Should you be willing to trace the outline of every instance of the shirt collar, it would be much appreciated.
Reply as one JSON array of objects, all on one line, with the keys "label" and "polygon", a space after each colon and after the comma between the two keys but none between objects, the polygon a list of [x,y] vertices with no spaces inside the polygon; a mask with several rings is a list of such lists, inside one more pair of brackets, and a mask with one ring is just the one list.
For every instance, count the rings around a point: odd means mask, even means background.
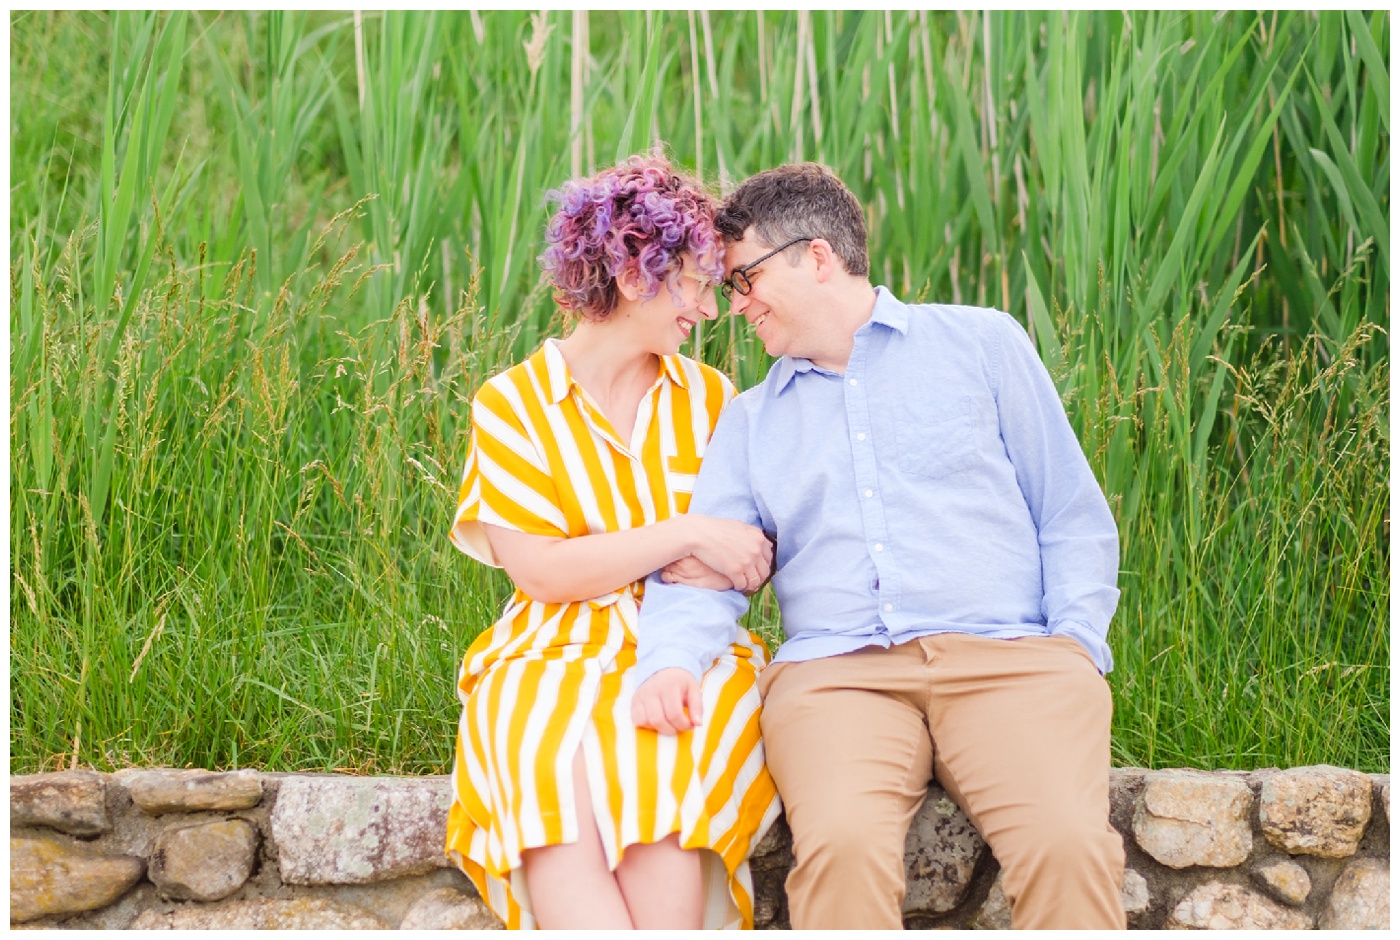
[{"label": "shirt collar", "polygon": [[545,390],[550,404],[557,405],[567,397],[571,378],[566,361],[557,347],[557,339],[547,337],[541,349],[544,361],[546,384]]},{"label": "shirt collar", "polygon": [[677,355],[661,356],[662,369],[674,384],[684,389],[689,388],[685,372],[681,364],[681,357]]},{"label": "shirt collar", "polygon": [[[907,332],[909,317],[908,307],[898,300],[884,286],[876,286],[876,300],[869,323],[878,324],[903,334]],[[817,366],[808,359],[784,356],[778,360],[774,377],[776,394],[784,391],[797,374],[814,371],[823,374],[835,374]],[[866,329],[865,324],[859,329]]]},{"label": "shirt collar", "polygon": [[[564,357],[557,347],[558,340],[554,338],[546,338],[542,348],[546,386],[545,390],[550,404],[557,405],[567,397],[570,385],[573,380]],[[689,388],[679,355],[660,356],[662,372],[675,384],[684,389]]]}]

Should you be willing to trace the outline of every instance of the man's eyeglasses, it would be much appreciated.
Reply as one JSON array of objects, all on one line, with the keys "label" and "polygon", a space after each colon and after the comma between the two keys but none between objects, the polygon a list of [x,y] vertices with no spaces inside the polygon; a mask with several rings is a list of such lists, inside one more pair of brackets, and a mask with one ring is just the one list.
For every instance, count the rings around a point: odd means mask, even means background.
[{"label": "man's eyeglasses", "polygon": [[800,237],[791,240],[767,253],[754,261],[740,268],[735,269],[729,277],[720,283],[720,292],[726,300],[731,299],[732,294],[736,292],[741,295],[748,295],[752,289],[752,283],[750,273],[762,263],[775,255],[800,242],[813,240],[815,237]]}]

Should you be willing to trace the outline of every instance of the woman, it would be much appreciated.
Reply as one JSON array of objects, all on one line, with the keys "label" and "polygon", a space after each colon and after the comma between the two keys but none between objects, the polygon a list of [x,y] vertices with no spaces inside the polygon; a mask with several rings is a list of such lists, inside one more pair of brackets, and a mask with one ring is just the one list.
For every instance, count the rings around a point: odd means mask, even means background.
[{"label": "woman", "polygon": [[723,374],[677,354],[695,324],[718,316],[714,290],[723,272],[713,199],[654,152],[548,194],[560,206],[548,227],[542,263],[554,286],[554,299],[578,321],[567,339],[549,339],[531,358],[488,381],[472,404],[472,437],[451,538],[469,556],[506,570],[517,588],[505,612],[467,651],[458,681],[461,703],[447,849],[508,927],[637,928],[752,927],[752,891],[746,858],[779,809],[759,744],[756,672],[767,660],[762,642],[744,630],[704,679],[705,725],[673,738],[633,726],[626,673],[636,660],[635,628],[642,578],[670,563],[694,556],[742,590],[754,590],[768,577],[772,549],[760,530],[731,520],[684,515],[696,472],[720,410],[735,392]]}]

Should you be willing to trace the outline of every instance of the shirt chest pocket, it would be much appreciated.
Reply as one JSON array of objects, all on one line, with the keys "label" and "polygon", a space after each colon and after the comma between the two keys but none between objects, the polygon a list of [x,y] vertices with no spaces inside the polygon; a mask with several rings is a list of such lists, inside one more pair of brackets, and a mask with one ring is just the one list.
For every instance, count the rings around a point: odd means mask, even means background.
[{"label": "shirt chest pocket", "polygon": [[670,456],[665,458],[667,488],[674,498],[677,513],[682,514],[688,511],[695,483],[701,464],[701,457]]},{"label": "shirt chest pocket", "polygon": [[[941,479],[971,468],[975,462],[975,408],[972,396],[960,396],[936,406],[929,406],[925,398],[921,404],[911,403],[896,414],[895,425],[898,463],[901,470],[924,479]],[[954,479],[948,483],[957,484],[958,480]]]}]

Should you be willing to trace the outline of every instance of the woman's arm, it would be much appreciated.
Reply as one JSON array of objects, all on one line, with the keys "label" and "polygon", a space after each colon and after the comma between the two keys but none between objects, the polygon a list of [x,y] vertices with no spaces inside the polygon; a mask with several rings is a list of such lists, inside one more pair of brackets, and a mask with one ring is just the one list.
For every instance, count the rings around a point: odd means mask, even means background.
[{"label": "woman's arm", "polygon": [[698,515],[682,515],[650,525],[615,532],[569,538],[534,535],[490,524],[482,524],[495,556],[519,589],[535,600],[548,603],[576,601],[595,597],[637,580],[678,559],[693,555],[728,579],[736,590],[753,590],[762,584],[771,571],[772,545],[761,529],[734,520]]}]

